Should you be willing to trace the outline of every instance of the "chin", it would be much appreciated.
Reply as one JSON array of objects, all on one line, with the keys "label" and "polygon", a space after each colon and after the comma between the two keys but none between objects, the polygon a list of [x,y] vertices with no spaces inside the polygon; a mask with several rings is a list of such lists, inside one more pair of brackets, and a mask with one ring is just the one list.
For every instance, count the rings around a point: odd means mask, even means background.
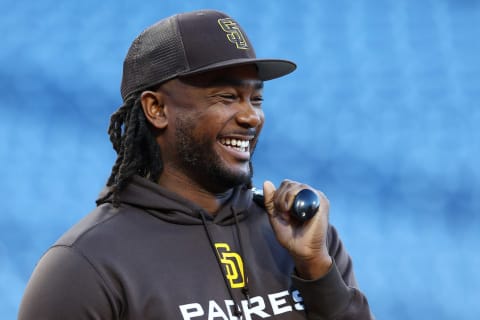
[{"label": "chin", "polygon": [[221,170],[224,172],[218,172],[214,175],[210,175],[210,179],[208,179],[212,188],[218,191],[224,191],[241,185],[250,184],[252,176],[251,172],[248,168],[248,170]]}]

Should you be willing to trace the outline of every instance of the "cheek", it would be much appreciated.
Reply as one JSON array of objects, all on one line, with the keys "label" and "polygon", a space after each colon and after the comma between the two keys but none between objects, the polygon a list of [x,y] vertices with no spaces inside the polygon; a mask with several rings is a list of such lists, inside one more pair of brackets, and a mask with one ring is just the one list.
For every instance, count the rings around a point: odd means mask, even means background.
[{"label": "cheek", "polygon": [[257,131],[260,132],[262,129],[265,123],[265,118],[264,113],[261,109],[258,113],[259,119],[260,119],[260,123],[257,127]]},{"label": "cheek", "polygon": [[225,118],[217,114],[203,113],[198,115],[194,120],[195,122],[192,128],[192,134],[194,135],[194,139],[199,139],[206,140],[204,139],[212,140],[216,140],[217,137],[222,131],[225,126],[226,122]]},{"label": "cheek", "polygon": [[224,127],[228,126],[231,121],[234,121],[235,117],[235,111],[224,106],[217,107],[211,107],[208,111],[198,114],[198,121],[202,121],[202,126],[205,131],[213,132],[217,131],[221,131]]}]

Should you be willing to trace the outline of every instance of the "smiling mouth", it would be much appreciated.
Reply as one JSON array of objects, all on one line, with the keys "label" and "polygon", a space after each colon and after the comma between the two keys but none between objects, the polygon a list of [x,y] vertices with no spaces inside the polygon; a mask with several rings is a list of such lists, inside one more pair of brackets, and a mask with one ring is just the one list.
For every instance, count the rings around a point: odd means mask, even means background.
[{"label": "smiling mouth", "polygon": [[222,145],[240,152],[249,152],[250,140],[246,139],[232,138],[223,138],[219,139],[219,141]]}]

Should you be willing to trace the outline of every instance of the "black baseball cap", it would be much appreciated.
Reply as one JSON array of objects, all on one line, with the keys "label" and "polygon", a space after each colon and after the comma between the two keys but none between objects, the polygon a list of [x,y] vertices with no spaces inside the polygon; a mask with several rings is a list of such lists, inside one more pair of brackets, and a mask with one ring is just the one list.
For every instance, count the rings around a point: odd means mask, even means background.
[{"label": "black baseball cap", "polygon": [[288,60],[276,59],[258,59],[246,34],[236,21],[224,13],[212,10],[202,10],[178,14],[161,20],[143,31],[133,42],[124,61],[121,88],[121,95],[124,100],[131,94],[151,87],[176,77],[190,75],[221,68],[242,65],[256,65],[259,79],[265,81],[280,77],[290,73],[296,69],[296,64]]}]

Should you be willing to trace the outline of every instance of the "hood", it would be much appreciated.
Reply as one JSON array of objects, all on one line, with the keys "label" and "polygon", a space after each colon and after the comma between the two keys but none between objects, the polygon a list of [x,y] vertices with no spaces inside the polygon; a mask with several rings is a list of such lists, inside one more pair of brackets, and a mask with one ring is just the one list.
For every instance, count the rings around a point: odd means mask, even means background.
[{"label": "hood", "polygon": [[[225,282],[226,288],[230,296],[236,307],[234,313],[238,318],[242,318],[243,309],[237,301],[232,289],[227,281],[228,276],[227,271],[224,267],[216,248],[212,233],[209,229],[209,225],[214,224],[225,226],[235,225],[236,233],[240,247],[240,255],[245,258],[239,222],[245,219],[248,214],[248,209],[252,203],[253,194],[246,186],[240,186],[233,189],[232,197],[222,206],[215,215],[208,214],[203,208],[173,192],[170,191],[147,179],[135,175],[130,182],[120,194],[121,207],[126,206],[132,206],[144,210],[158,218],[172,223],[186,225],[202,225],[207,239],[209,243]],[[99,196],[102,202],[111,202],[111,196],[107,197],[111,190],[108,186],[101,192]],[[250,306],[250,294],[247,282],[241,289],[241,291]],[[245,267],[244,271],[246,280],[248,278],[248,269]]]},{"label": "hood", "polygon": [[[206,219],[220,225],[230,225],[235,223],[234,213],[240,221],[246,218],[248,208],[252,203],[252,192],[245,186],[241,186],[234,188],[232,195],[225,205],[221,207],[215,215],[208,214],[203,208],[175,193],[166,189],[155,183],[145,178],[138,176],[133,176],[131,181],[120,194],[122,206],[126,204],[143,209],[160,219],[173,223],[190,225],[203,224],[201,214],[202,211]],[[111,187],[107,187],[100,193],[99,198],[101,198],[109,193]],[[109,198],[104,202],[111,202]]]}]

